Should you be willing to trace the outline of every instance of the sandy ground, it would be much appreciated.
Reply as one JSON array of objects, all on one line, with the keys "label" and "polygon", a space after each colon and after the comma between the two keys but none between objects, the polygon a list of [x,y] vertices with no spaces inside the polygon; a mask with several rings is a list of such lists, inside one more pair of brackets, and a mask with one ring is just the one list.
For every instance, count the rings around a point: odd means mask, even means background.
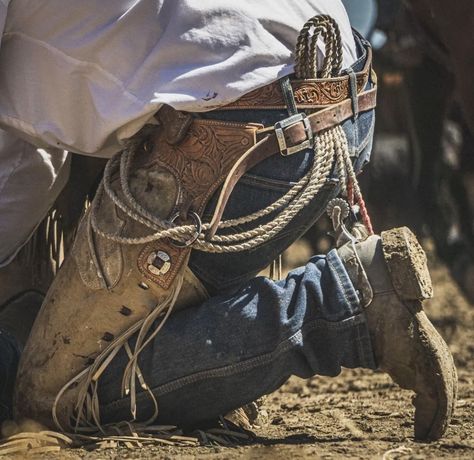
[{"label": "sandy ground", "polygon": [[[62,450],[58,455],[48,455],[47,458],[87,459],[169,459],[173,458],[202,459],[266,458],[271,459],[304,458],[350,458],[417,459],[432,458],[473,459],[474,454],[474,307],[468,304],[453,283],[445,268],[435,261],[431,261],[432,274],[437,296],[426,304],[426,310],[449,344],[455,357],[459,374],[459,398],[455,414],[446,436],[440,441],[429,444],[415,442],[413,438],[413,408],[411,404],[412,393],[399,389],[385,374],[359,370],[346,370],[337,378],[316,377],[306,381],[293,377],[277,392],[269,396],[266,401],[260,426],[255,429],[256,437],[251,442],[233,447],[172,447],[120,448],[102,449],[89,452],[83,449]],[[300,248],[298,252],[301,256],[305,249]],[[295,263],[294,255],[290,262]]]}]

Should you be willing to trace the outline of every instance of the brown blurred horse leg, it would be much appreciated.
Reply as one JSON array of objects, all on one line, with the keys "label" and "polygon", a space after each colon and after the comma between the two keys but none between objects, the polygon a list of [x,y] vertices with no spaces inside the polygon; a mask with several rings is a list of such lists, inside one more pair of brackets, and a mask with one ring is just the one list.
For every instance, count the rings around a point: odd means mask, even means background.
[{"label": "brown blurred horse leg", "polygon": [[408,0],[408,4],[422,27],[446,49],[449,56],[445,64],[455,74],[457,97],[471,131],[474,135],[474,91],[472,91],[472,77],[474,73],[474,41],[471,36],[474,25],[474,2],[470,0],[458,0],[449,2],[445,0]]},{"label": "brown blurred horse leg", "polygon": [[421,156],[416,161],[419,165],[419,176],[416,191],[421,203],[423,219],[430,229],[439,251],[443,255],[446,250],[446,237],[451,226],[451,220],[443,205],[443,197],[440,192],[440,185],[444,178],[443,162],[442,157],[443,153],[442,142],[444,124],[452,92],[452,79],[449,73],[440,65],[426,56],[421,64],[407,72],[408,109],[412,115],[412,144],[417,146],[413,149],[416,155]]}]

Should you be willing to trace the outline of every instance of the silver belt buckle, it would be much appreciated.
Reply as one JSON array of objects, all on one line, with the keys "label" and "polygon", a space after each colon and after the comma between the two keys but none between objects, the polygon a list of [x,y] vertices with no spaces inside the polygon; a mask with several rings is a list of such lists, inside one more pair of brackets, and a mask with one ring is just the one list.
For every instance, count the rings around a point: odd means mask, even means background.
[{"label": "silver belt buckle", "polygon": [[[314,137],[311,128],[310,122],[305,113],[298,113],[278,122],[274,126],[275,132],[279,146],[281,155],[284,156],[288,156],[308,148],[312,148],[314,145]],[[304,128],[306,133],[307,139],[296,145],[289,147],[286,142],[283,129],[301,122],[304,124]]]}]

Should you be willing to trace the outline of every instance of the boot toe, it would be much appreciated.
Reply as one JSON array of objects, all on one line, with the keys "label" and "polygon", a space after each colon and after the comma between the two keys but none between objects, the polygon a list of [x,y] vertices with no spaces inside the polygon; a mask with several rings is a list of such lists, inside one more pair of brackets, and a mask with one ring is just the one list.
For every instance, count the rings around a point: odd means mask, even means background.
[{"label": "boot toe", "polygon": [[414,399],[415,411],[415,439],[430,441],[439,439],[446,431],[454,409],[457,393],[457,375],[452,356],[446,344],[423,312],[418,312],[416,316],[417,333],[419,337],[418,353],[419,357],[417,365],[417,384],[415,388],[416,395]]}]

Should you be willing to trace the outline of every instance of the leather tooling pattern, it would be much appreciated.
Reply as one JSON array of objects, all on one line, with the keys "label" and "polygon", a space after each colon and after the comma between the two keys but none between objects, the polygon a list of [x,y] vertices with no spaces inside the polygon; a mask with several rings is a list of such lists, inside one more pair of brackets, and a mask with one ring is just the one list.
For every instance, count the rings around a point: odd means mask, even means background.
[{"label": "leather tooling pattern", "polygon": [[[152,156],[155,160],[155,164],[157,168],[163,167],[173,174],[180,185],[180,195],[173,213],[179,213],[185,216],[191,211],[201,216],[207,203],[212,195],[222,183],[238,158],[246,152],[255,142],[255,133],[260,126],[237,123],[230,123],[207,120],[194,120],[181,143],[174,145],[169,144],[161,132],[155,140]],[[166,239],[147,244],[140,253],[138,260],[138,267],[141,273],[149,280],[166,289],[171,285],[190,251],[190,247],[181,248],[175,246],[170,240]],[[150,254],[162,251],[168,254],[170,258],[171,267],[166,273],[156,274],[149,270]]]},{"label": "leather tooling pattern", "polygon": [[[298,106],[302,108],[308,107],[319,107],[339,103],[350,96],[350,85],[348,77],[341,77],[328,80],[292,80],[292,84],[295,100]],[[258,106],[261,108],[268,108],[279,107],[284,104],[280,87],[278,83],[274,83],[250,92],[226,107],[234,109],[251,108]],[[367,74],[360,73],[356,76],[357,80],[357,92],[362,91],[367,82]]]}]

